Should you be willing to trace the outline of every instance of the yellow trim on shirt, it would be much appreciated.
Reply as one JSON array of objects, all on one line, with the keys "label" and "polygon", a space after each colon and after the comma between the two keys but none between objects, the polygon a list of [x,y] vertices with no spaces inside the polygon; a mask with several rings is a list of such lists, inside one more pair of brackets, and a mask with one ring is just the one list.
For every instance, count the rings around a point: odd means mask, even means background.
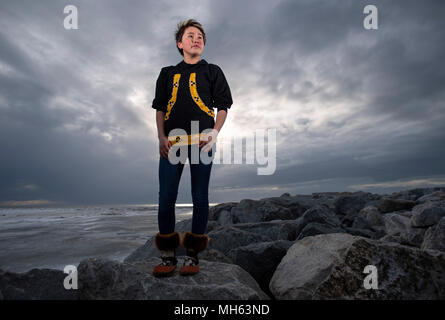
[{"label": "yellow trim on shirt", "polygon": [[191,73],[190,75],[189,82],[189,86],[191,94],[192,97],[194,102],[198,105],[200,109],[207,113],[207,114],[213,118],[215,117],[214,112],[214,111],[209,109],[204,103],[199,96],[197,91],[196,84],[196,73]]},{"label": "yellow trim on shirt", "polygon": [[[201,139],[203,140],[206,139],[207,135],[208,134],[202,133],[198,134],[184,135],[169,136],[168,139],[171,143],[173,145],[181,146],[186,145],[200,144],[199,143]],[[215,140],[215,144],[217,140],[217,138],[216,137]]]},{"label": "yellow trim on shirt", "polygon": [[204,134],[194,134],[190,135],[183,135],[173,136],[169,136],[168,139],[172,144],[173,145],[181,146],[182,145],[189,145],[198,144],[200,140],[201,139],[199,138],[204,136]]},{"label": "yellow trim on shirt", "polygon": [[178,88],[179,86],[179,80],[181,76],[181,74],[175,74],[174,76],[173,83],[172,94],[171,98],[168,103],[167,108],[167,112],[165,116],[165,120],[168,120],[172,109],[176,101]]}]

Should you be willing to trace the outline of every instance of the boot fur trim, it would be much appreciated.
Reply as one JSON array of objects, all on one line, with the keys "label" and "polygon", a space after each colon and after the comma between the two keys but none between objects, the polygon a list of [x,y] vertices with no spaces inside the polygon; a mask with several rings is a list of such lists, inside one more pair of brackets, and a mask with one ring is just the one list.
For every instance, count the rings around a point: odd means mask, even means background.
[{"label": "boot fur trim", "polygon": [[157,233],[154,239],[154,242],[156,246],[159,251],[173,251],[179,246],[180,242],[180,236],[178,232],[172,232],[174,233],[164,234]]},{"label": "boot fur trim", "polygon": [[205,234],[197,234],[190,232],[185,232],[181,240],[181,243],[184,248],[192,250],[197,253],[204,251],[207,247],[208,243],[211,239]]}]

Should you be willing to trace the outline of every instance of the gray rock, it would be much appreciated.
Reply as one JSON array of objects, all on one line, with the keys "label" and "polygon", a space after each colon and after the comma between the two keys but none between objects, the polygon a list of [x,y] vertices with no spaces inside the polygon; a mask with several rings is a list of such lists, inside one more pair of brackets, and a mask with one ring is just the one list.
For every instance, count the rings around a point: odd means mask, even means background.
[{"label": "gray rock", "polygon": [[290,209],[281,205],[280,205],[275,202],[267,200],[256,200],[244,199],[235,207],[231,209],[232,218],[234,223],[261,222],[274,220],[278,219],[285,220],[291,220],[297,218],[298,214],[294,212]]},{"label": "gray rock", "polygon": [[[316,203],[312,204],[311,207],[316,204],[325,205],[339,215],[345,215],[349,213],[356,213],[356,210],[350,210],[351,201],[354,202],[356,198],[363,196],[363,192],[359,191],[354,193],[348,192],[330,192],[312,193],[313,200],[316,200]],[[377,200],[381,196],[377,195],[366,194],[365,204],[371,204]],[[361,208],[361,200],[359,206]]]},{"label": "gray rock", "polygon": [[432,227],[428,228],[428,229],[425,234],[423,242],[421,245],[421,249],[424,250],[436,250],[445,251],[445,217],[442,217],[438,224]]},{"label": "gray rock", "polygon": [[433,202],[429,201],[415,206],[412,210],[413,214],[411,218],[411,225],[414,227],[428,227],[433,225],[437,223],[445,214],[445,201]]},{"label": "gray rock", "polygon": [[256,243],[230,250],[228,254],[234,263],[238,265],[248,272],[257,282],[265,293],[269,293],[269,288],[268,286],[271,278],[277,266],[280,262],[282,258],[286,253],[288,249],[294,242],[285,240],[280,240],[276,241]]},{"label": "gray rock", "polygon": [[355,215],[357,215],[359,211],[368,205],[372,205],[377,203],[381,196],[361,191],[352,193],[350,192],[345,192],[335,200],[335,211],[337,215],[349,216],[353,219]]},{"label": "gray rock", "polygon": [[385,228],[386,234],[391,235],[399,234],[407,229],[411,226],[410,218],[400,214],[396,213],[389,213],[384,215],[383,216],[384,221],[385,225]]},{"label": "gray rock", "polygon": [[229,251],[235,248],[247,245],[254,243],[271,241],[272,239],[264,235],[259,234],[238,229],[230,226],[225,226],[213,231],[208,234],[211,240],[209,242],[208,249],[212,249],[217,250],[227,256]]},{"label": "gray rock", "polygon": [[411,218],[413,214],[413,212],[411,211],[399,211],[394,213],[396,213],[396,214],[406,217]]},{"label": "gray rock", "polygon": [[323,205],[316,205],[304,212],[302,217],[304,225],[311,223],[317,223],[331,226],[332,227],[339,227],[341,223],[335,213],[325,206]]},{"label": "gray rock", "polygon": [[445,200],[445,192],[444,190],[440,190],[429,194],[427,194],[417,199],[416,202],[419,204],[424,203],[428,201],[438,201]]},{"label": "gray rock", "polygon": [[396,242],[405,245],[413,246],[419,248],[422,244],[425,231],[424,229],[415,228],[411,227],[411,222],[410,217],[402,214],[394,213],[388,213],[383,216],[385,223],[385,230],[387,235],[380,240],[390,242]]},{"label": "gray rock", "polygon": [[139,247],[124,259],[124,262],[130,263],[133,262],[143,261],[151,257],[157,257],[161,255],[161,254],[154,244],[154,235],[147,240],[145,244]]},{"label": "gray rock", "polygon": [[236,207],[238,204],[238,202],[230,202],[226,203],[222,203],[215,206],[212,206],[209,210],[209,214],[208,221],[214,221],[221,225],[233,224],[233,218],[231,212],[232,208]]},{"label": "gray rock", "polygon": [[445,187],[433,187],[431,188],[419,188],[401,191],[397,192],[393,192],[389,197],[395,199],[400,199],[416,201],[420,198],[426,195],[431,194],[437,191],[445,191]]},{"label": "gray rock", "polygon": [[[439,251],[426,251],[397,244],[362,238],[353,236],[343,233],[336,234],[326,234],[308,237],[296,242],[287,252],[278,266],[270,282],[269,288],[276,299],[427,299],[445,299],[445,255]],[[378,289],[365,289],[364,284],[365,277],[364,270],[367,265],[374,265],[377,269]],[[428,266],[427,268],[418,266]]]},{"label": "gray rock", "polygon": [[234,223],[233,218],[231,211],[222,211],[219,216],[218,223],[221,225],[229,225]]},{"label": "gray rock", "polygon": [[295,220],[277,220],[265,222],[253,223],[242,223],[234,225],[235,228],[241,230],[266,236],[272,240],[288,240],[292,241],[296,239],[301,230],[304,226],[303,220],[301,217]]},{"label": "gray rock", "polygon": [[158,258],[151,258],[143,262],[125,263],[103,259],[88,259],[81,261],[78,268],[79,280],[79,299],[96,300],[107,299],[146,300],[161,300],[165,299],[176,300],[188,300],[192,299],[203,300],[218,300],[222,299],[235,300],[258,300],[269,299],[267,295],[262,291],[256,282],[247,272],[237,265],[200,260],[200,271],[192,277],[179,275],[177,271],[170,277],[158,278],[152,276],[152,268],[162,261]]},{"label": "gray rock", "polygon": [[364,216],[359,213],[360,214],[356,216],[352,224],[352,228],[363,229],[374,230],[370,223]]},{"label": "gray rock", "polygon": [[33,269],[25,273],[14,273],[0,270],[0,291],[4,300],[78,300],[77,290],[64,288],[64,280],[67,275],[62,270],[48,269]]},{"label": "gray rock", "polygon": [[304,227],[297,238],[297,240],[299,240],[309,236],[312,236],[320,234],[337,233],[346,231],[343,228],[331,226],[331,225],[316,223],[318,222],[311,222]]},{"label": "gray rock", "polygon": [[330,201],[324,198],[315,198],[310,195],[303,195],[289,196],[284,194],[280,197],[272,197],[260,199],[260,201],[266,201],[277,205],[283,207],[288,208],[291,212],[292,217],[297,218],[301,216],[305,211],[315,205],[320,204],[325,204],[329,206]]},{"label": "gray rock", "polygon": [[232,260],[221,252],[217,250],[213,249],[208,249],[206,250],[205,250],[199,254],[199,258],[201,261],[201,259],[209,261],[218,262],[228,263],[232,264],[233,262]]},{"label": "gray rock", "polygon": [[[188,232],[192,230],[192,218],[188,219],[186,219],[176,223],[175,227],[175,231],[179,232],[180,233]],[[219,227],[221,225],[216,221],[211,221],[209,220],[207,224],[206,233],[207,233]]]},{"label": "gray rock", "polygon": [[381,199],[380,199],[377,207],[380,212],[382,213],[386,213],[404,210],[411,210],[416,204],[416,202],[411,200],[398,199],[394,199],[385,197]]},{"label": "gray rock", "polygon": [[382,215],[378,209],[374,206],[367,206],[360,211],[358,216],[363,217],[368,224],[375,230],[382,229],[384,229],[385,223]]},{"label": "gray rock", "polygon": [[384,236],[385,234],[381,232],[375,232],[370,230],[350,227],[343,227],[344,231],[338,231],[341,232],[345,232],[351,235],[361,236],[366,238],[377,239]]},{"label": "gray rock", "polygon": [[401,242],[400,234],[394,235],[396,234],[391,234],[393,235],[386,235],[380,238],[379,240],[383,242],[391,242],[400,244]]},{"label": "gray rock", "polygon": [[419,248],[420,248],[423,242],[424,237],[425,233],[425,229],[416,228],[412,228],[410,227],[405,230],[400,232],[399,239],[399,243],[403,245],[413,246]]},{"label": "gray rock", "polygon": [[386,235],[385,228],[385,222],[383,217],[376,207],[372,206],[367,206],[361,210],[355,219],[352,225],[352,229],[363,230],[358,232],[351,231],[351,228],[345,227],[347,233],[354,235],[359,235],[367,237],[374,239],[378,239]]}]

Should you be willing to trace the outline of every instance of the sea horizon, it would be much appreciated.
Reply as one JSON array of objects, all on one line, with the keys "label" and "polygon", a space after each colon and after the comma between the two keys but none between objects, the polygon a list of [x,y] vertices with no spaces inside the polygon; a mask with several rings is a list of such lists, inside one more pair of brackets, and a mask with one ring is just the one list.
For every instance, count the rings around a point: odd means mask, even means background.
[{"label": "sea horizon", "polygon": [[[0,207],[0,269],[12,272],[25,272],[35,268],[63,269],[67,265],[77,265],[83,259],[91,257],[105,258],[114,260],[122,261],[130,254],[158,232],[158,204],[118,204],[108,205],[95,205],[36,206],[18,207]],[[189,203],[177,203],[176,207],[176,223],[192,217],[193,205]]]}]

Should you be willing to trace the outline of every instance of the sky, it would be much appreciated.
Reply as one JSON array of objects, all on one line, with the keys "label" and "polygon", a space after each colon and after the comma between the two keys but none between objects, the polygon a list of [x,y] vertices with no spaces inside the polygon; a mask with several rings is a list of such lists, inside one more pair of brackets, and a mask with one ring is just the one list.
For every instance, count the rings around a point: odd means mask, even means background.
[{"label": "sky", "polygon": [[[157,204],[159,154],[155,112],[151,107],[157,77],[162,67],[179,63],[183,58],[176,49],[174,34],[178,22],[191,18],[198,20],[205,28],[207,41],[202,58],[221,67],[229,84],[234,102],[218,138],[222,144],[253,135],[258,130],[276,130],[276,168],[272,175],[258,175],[259,163],[213,164],[209,190],[209,202],[216,203],[279,196],[286,192],[292,195],[319,192],[363,191],[382,194],[401,190],[445,185],[444,147],[445,129],[445,1],[415,1],[407,0],[377,1],[341,0],[215,1],[158,1],[150,0],[40,1],[1,0],[0,5],[0,206],[36,205]],[[177,203],[191,203],[190,167],[186,164],[181,180]],[[364,29],[364,7],[372,3],[378,10],[378,29]],[[78,29],[64,29],[65,5],[75,5],[78,11]]]}]

